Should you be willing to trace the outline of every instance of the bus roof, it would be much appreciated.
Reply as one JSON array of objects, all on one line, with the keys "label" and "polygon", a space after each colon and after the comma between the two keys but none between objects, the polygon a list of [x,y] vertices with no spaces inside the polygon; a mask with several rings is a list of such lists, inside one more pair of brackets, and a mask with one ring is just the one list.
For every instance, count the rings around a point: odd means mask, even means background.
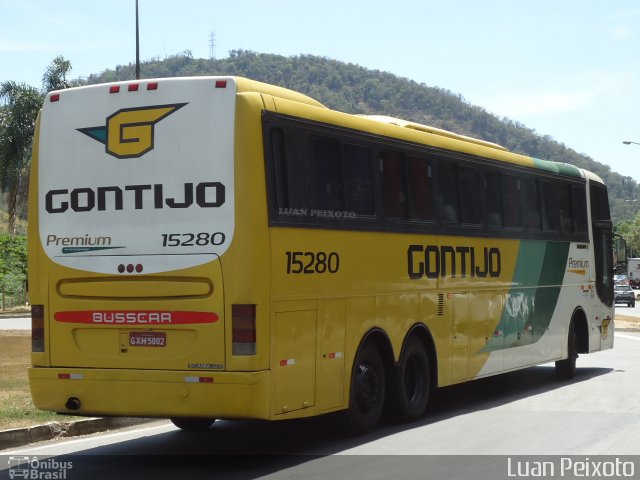
[{"label": "bus roof", "polygon": [[362,115],[368,118],[381,122],[399,126],[427,133],[433,134],[464,141],[504,151],[508,151],[506,148],[498,144],[455,133],[434,127],[393,117],[382,115]]},{"label": "bus roof", "polygon": [[326,109],[327,107],[318,101],[306,95],[289,89],[268,84],[262,82],[256,81],[241,77],[233,77],[237,85],[238,93],[247,92],[255,92],[270,95],[276,97],[298,102]]},{"label": "bus roof", "polygon": [[[346,114],[380,123],[427,134],[435,135],[444,139],[455,140],[492,149],[503,160],[519,163],[515,157],[520,157],[528,166],[552,173],[574,177],[587,178],[604,183],[599,176],[570,164],[546,160],[542,160],[510,151],[502,145],[415,122],[384,115]],[[253,92],[287,100],[329,111],[332,110],[320,102],[306,95],[284,87],[277,86],[238,76],[210,76],[211,79],[231,79],[235,82],[238,93]],[[154,82],[166,80],[173,81],[183,81],[187,82],[192,79],[204,77],[170,77],[153,79]],[[113,82],[113,84],[121,84],[138,83],[142,80],[130,80],[126,81]],[[77,89],[92,88],[99,85],[88,85]],[[50,92],[50,95],[61,92]]]}]

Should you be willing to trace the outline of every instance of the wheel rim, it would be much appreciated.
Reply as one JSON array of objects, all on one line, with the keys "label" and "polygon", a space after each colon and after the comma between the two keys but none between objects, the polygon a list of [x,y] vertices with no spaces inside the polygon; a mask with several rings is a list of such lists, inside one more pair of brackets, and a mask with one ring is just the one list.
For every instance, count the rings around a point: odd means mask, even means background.
[{"label": "wheel rim", "polygon": [[356,386],[355,393],[355,399],[360,411],[367,412],[374,408],[379,400],[381,393],[380,380],[378,372],[373,368],[366,364],[360,364],[357,369],[357,373],[355,379]]}]

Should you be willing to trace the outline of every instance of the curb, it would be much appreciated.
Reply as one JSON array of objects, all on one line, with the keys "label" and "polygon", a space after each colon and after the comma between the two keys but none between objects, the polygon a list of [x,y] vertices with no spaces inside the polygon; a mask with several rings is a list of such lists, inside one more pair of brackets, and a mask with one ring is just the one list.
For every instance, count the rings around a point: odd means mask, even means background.
[{"label": "curb", "polygon": [[30,318],[32,313],[28,312],[0,312],[0,320],[4,319],[5,318]]},{"label": "curb", "polygon": [[77,436],[101,432],[113,429],[117,429],[159,420],[154,418],[107,417],[104,418],[90,418],[82,420],[70,422],[50,422],[46,424],[29,427],[14,429],[0,431],[0,451],[26,445],[33,443],[59,438]]}]

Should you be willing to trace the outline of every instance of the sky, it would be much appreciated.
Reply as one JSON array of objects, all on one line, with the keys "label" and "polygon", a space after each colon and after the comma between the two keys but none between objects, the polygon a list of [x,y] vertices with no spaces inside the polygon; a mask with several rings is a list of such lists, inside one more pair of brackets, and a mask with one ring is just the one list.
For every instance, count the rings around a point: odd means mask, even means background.
[{"label": "sky", "polygon": [[[399,2],[376,0],[324,0],[317,2],[282,0],[139,0],[141,61],[165,57],[189,50],[195,58],[228,58],[229,51],[241,49],[287,56],[310,54],[380,70],[461,95],[470,104],[477,105],[500,117],[507,117],[557,141],[640,182],[640,145],[623,145],[624,140],[640,142],[640,2],[633,0],[406,0]],[[135,0],[88,1],[84,0],[0,0],[0,82],[11,80],[40,88],[43,71],[60,54],[72,63],[71,78],[79,78],[135,62]]]}]

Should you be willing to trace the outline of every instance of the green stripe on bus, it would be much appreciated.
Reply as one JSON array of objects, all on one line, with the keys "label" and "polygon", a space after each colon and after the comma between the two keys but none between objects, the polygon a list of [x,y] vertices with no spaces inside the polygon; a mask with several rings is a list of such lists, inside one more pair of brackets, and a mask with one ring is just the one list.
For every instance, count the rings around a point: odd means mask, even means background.
[{"label": "green stripe on bus", "polygon": [[[570,243],[564,242],[525,241],[521,241],[513,281],[515,286],[508,292],[499,324],[496,328],[496,334],[489,339],[483,351],[488,352],[531,344],[539,340],[544,334],[549,326],[559,298],[562,282],[564,278]],[[528,287],[531,285],[539,285],[536,287]]]},{"label": "green stripe on bus", "polygon": [[582,178],[582,176],[579,169],[572,165],[549,161],[532,158],[535,168],[559,174],[573,177]]}]

